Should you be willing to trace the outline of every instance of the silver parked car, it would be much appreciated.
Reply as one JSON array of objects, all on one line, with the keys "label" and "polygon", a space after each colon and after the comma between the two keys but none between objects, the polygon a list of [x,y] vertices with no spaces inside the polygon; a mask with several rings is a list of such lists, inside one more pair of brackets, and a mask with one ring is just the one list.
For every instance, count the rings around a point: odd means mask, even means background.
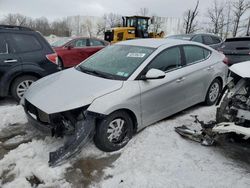
[{"label": "silver parked car", "polygon": [[94,135],[94,141],[97,147],[104,151],[113,151],[118,150],[127,144],[134,133],[151,124],[191,106],[201,102],[211,105],[215,103],[223,86],[226,82],[228,68],[223,62],[224,55],[205,45],[186,41],[171,39],[140,39],[122,42],[109,46],[86,60],[76,67],[60,72],[44,78],[34,83],[26,93],[22,102],[29,120],[36,127],[52,133],[52,135],[59,137],[66,135],[68,139],[64,145],[56,151],[50,153],[50,165],[56,164],[72,155],[83,146],[86,141]]}]

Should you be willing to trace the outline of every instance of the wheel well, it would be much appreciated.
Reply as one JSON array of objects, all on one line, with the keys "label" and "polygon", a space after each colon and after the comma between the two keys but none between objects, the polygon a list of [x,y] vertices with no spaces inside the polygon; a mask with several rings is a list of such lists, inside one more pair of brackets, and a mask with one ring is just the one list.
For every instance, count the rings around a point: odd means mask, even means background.
[{"label": "wheel well", "polygon": [[132,118],[133,124],[133,132],[136,133],[137,131],[138,122],[136,116],[133,111],[132,111],[128,109],[120,109],[116,111],[123,111],[127,112],[130,117]]},{"label": "wheel well", "polygon": [[39,78],[37,79],[41,78],[41,75],[38,74],[33,72],[24,72],[26,73],[22,73],[14,77],[11,81],[9,86],[8,93],[10,94],[12,86],[15,80],[20,77],[25,76],[33,76]]},{"label": "wheel well", "polygon": [[220,81],[221,85],[222,88],[223,86],[223,79],[219,76],[217,77],[213,80],[218,79]]}]

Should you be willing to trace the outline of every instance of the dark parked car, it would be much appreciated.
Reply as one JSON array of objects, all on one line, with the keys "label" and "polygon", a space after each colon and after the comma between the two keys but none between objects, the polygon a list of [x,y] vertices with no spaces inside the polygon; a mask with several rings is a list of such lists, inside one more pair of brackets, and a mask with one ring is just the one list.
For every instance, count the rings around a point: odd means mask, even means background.
[{"label": "dark parked car", "polygon": [[25,27],[4,25],[0,25],[0,97],[11,95],[18,101],[23,97],[24,93],[33,82],[40,78],[55,72],[58,71],[57,60],[57,54],[53,50],[46,40],[37,32]]},{"label": "dark parked car", "polygon": [[221,46],[218,50],[224,53],[228,59],[228,65],[230,65],[241,62],[250,60],[250,37],[238,37],[234,38],[229,38],[224,41]]},{"label": "dark parked car", "polygon": [[77,65],[90,56],[103,48],[110,44],[106,41],[95,38],[90,38],[82,37],[80,38],[64,38],[51,44],[51,45],[54,49],[58,55],[58,63],[60,67],[65,68],[72,67],[76,65]]},{"label": "dark parked car", "polygon": [[209,46],[215,49],[218,49],[216,48],[220,47],[221,43],[222,43],[222,39],[219,37],[215,35],[211,34],[184,34],[182,35],[173,35],[166,37],[168,38],[179,39],[183,40],[187,40],[201,43]]}]

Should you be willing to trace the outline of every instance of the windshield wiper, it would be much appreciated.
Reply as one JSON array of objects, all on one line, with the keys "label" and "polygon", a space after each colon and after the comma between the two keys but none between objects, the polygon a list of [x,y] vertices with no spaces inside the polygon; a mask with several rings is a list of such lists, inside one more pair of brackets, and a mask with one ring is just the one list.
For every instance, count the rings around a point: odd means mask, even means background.
[{"label": "windshield wiper", "polygon": [[81,71],[88,74],[95,75],[101,77],[110,79],[114,79],[115,78],[111,75],[109,75],[93,70],[84,68],[80,66],[77,67],[80,68]]}]

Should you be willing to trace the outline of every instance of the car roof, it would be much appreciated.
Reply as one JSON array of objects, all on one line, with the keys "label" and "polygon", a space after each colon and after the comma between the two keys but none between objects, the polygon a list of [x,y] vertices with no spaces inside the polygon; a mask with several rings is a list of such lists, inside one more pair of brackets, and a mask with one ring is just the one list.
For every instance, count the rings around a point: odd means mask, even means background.
[{"label": "car roof", "polygon": [[169,39],[165,38],[163,39],[137,39],[124,41],[114,44],[117,45],[124,45],[139,46],[143,47],[158,48],[163,45],[172,46],[186,44],[193,44],[203,46],[202,44],[195,42],[182,40],[176,39]]},{"label": "car roof", "polygon": [[192,34],[184,34],[170,35],[167,37],[186,37],[191,39],[193,37],[199,35],[203,35],[204,37],[204,35],[216,37],[220,38],[220,36],[210,33],[194,33]]},{"label": "car roof", "polygon": [[2,30],[6,30],[11,31],[11,30],[16,31],[35,31],[30,28],[22,26],[10,25],[0,25],[0,29]]}]

